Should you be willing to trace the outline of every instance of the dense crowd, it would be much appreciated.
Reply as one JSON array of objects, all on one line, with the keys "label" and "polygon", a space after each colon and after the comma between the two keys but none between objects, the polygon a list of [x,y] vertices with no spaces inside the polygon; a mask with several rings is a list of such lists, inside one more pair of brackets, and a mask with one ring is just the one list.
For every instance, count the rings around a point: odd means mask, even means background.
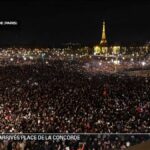
[{"label": "dense crowd", "polygon": [[6,66],[0,67],[0,117],[0,132],[47,132],[56,133],[61,132],[66,133],[71,132],[79,133],[84,132],[95,133],[104,132],[102,133],[118,132],[122,133],[135,132],[142,132],[146,133],[150,132],[150,78],[135,77],[131,77],[120,75],[100,74],[92,75],[84,71],[78,62],[72,61],[68,61],[52,60],[54,61],[49,61],[47,65],[40,63],[34,65],[14,66]]}]

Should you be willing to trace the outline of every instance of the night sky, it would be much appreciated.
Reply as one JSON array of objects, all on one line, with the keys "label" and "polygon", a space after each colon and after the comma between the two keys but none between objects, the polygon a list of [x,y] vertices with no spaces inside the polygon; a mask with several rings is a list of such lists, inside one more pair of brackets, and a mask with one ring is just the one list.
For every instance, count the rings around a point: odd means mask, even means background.
[{"label": "night sky", "polygon": [[150,41],[150,3],[145,1],[137,2],[126,2],[101,1],[88,0],[74,1],[60,1],[57,0],[49,2],[39,1],[26,2],[12,1],[0,2],[0,20],[19,20],[20,25],[17,29],[9,28],[4,28],[0,27],[0,45],[6,44],[15,45],[15,44],[22,45],[20,44],[35,45],[55,45],[64,43],[69,42],[78,42],[82,44],[95,44],[99,43],[101,37],[101,33],[102,21],[105,20],[106,22],[106,29],[107,37],[109,42],[117,42],[146,41]]}]

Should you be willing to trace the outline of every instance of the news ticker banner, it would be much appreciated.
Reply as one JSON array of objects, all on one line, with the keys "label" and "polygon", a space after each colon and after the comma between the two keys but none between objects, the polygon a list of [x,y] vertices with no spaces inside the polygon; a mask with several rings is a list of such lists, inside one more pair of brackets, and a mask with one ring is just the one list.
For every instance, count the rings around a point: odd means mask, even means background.
[{"label": "news ticker banner", "polygon": [[0,133],[0,141],[5,140],[20,141],[24,140],[22,141],[83,141],[88,138],[95,138],[99,139],[104,138],[109,136],[116,137],[124,137],[129,136],[127,137],[133,136],[137,137],[140,136],[140,137],[142,136],[147,139],[150,139],[150,133],[122,133],[124,134],[118,133],[86,133]]}]

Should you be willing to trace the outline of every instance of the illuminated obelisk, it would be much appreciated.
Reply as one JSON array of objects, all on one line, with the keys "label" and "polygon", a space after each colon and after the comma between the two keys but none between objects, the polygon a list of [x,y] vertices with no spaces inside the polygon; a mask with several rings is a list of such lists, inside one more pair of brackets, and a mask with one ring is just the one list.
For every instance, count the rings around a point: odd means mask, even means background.
[{"label": "illuminated obelisk", "polygon": [[108,46],[106,38],[105,22],[106,21],[103,21],[102,30],[102,34],[100,44],[94,47],[94,55],[97,54],[102,54],[107,56],[108,54]]},{"label": "illuminated obelisk", "polygon": [[101,40],[100,43],[100,47],[102,54],[106,55],[107,57],[108,52],[108,48],[107,44],[106,35],[105,25],[105,21],[103,21],[102,34]]},{"label": "illuminated obelisk", "polygon": [[106,36],[105,29],[105,21],[103,21],[102,36],[100,43],[101,46],[106,46],[107,44]]}]

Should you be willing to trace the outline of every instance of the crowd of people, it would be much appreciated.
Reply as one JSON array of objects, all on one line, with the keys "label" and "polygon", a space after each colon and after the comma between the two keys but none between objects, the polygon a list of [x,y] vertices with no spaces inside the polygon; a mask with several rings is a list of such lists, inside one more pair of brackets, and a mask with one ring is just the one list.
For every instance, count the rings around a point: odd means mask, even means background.
[{"label": "crowd of people", "polygon": [[[107,68],[107,61],[103,64],[99,64],[95,68],[102,67],[100,72],[93,73],[93,68],[89,67],[85,69],[83,66],[83,60],[81,61],[70,59],[58,59],[48,59],[43,61],[43,59],[38,59],[33,63],[27,62],[16,66],[15,61],[6,65],[2,64],[1,63],[0,70],[0,133],[82,133],[150,133],[150,77],[130,76],[118,73],[113,74],[107,73],[115,68],[111,69]],[[106,150],[110,149],[119,150],[123,150],[131,146],[146,140],[150,139],[150,136],[145,134],[137,135],[105,135],[97,137],[91,135],[79,141],[6,141],[0,141],[0,150]]]},{"label": "crowd of people", "polygon": [[101,74],[91,75],[84,71],[78,62],[74,61],[67,61],[53,60],[47,65],[40,63],[34,65],[14,66],[6,66],[0,67],[0,114],[0,133],[11,132],[31,132],[70,133],[80,133],[84,132],[95,133],[109,133],[113,132],[128,133],[139,132],[146,133],[150,132],[150,88],[150,78],[135,77],[131,77],[120,75]]}]

